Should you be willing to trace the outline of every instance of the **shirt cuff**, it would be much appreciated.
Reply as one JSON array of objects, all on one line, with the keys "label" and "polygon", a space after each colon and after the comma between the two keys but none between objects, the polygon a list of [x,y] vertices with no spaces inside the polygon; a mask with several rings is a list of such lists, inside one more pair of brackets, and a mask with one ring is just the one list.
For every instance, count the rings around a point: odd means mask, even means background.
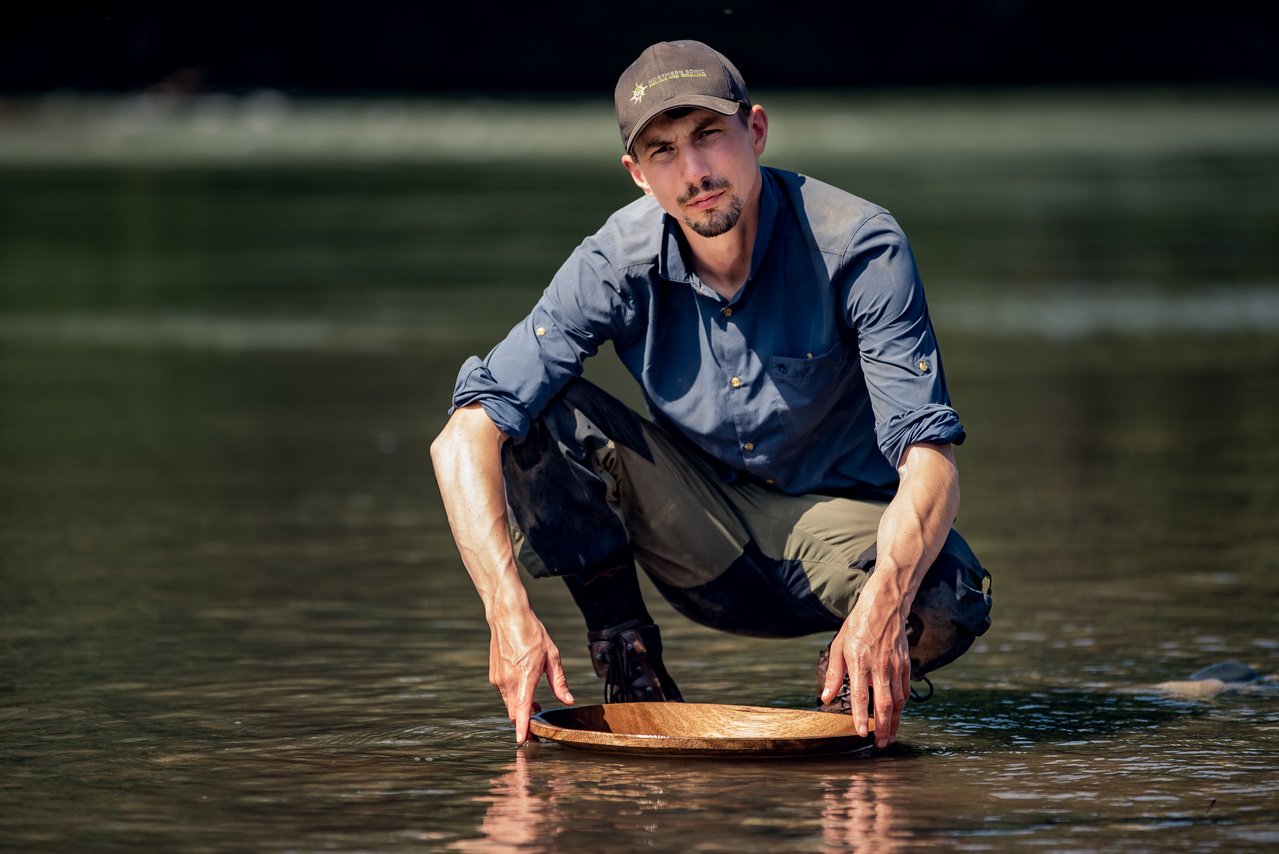
[{"label": "shirt cuff", "polygon": [[894,416],[887,421],[876,426],[878,444],[883,454],[894,467],[898,466],[907,446],[919,442],[960,445],[965,440],[966,434],[955,411],[950,407],[943,404],[928,404],[912,411]]},{"label": "shirt cuff", "polygon": [[526,437],[531,421],[525,405],[509,390],[499,384],[483,361],[475,356],[471,356],[460,369],[449,412],[450,416],[457,408],[474,403],[480,404],[496,425],[508,438],[516,442],[522,441]]}]

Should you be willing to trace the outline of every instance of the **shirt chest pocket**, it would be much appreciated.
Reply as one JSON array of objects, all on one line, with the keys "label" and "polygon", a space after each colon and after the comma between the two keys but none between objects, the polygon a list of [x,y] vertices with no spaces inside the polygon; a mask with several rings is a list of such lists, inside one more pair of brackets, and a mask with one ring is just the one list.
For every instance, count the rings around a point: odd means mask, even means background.
[{"label": "shirt chest pocket", "polygon": [[791,411],[815,407],[823,412],[836,402],[837,394],[847,376],[848,353],[841,341],[837,341],[828,351],[818,354],[807,354],[797,357],[773,356],[770,361],[769,375],[785,409]]}]

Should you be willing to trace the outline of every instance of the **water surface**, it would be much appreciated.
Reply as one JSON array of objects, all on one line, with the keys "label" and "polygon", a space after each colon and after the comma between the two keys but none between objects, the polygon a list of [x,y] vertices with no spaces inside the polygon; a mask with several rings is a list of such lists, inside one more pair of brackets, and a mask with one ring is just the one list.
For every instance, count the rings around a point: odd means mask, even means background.
[{"label": "water surface", "polygon": [[[1039,847],[1053,850],[1266,849],[1279,842],[1279,710],[1273,685],[1196,701],[1169,697],[1150,687],[1230,657],[1279,672],[1279,453],[1271,437],[1279,412],[1279,156],[1253,145],[1146,145],[983,152],[969,145],[795,150],[796,165],[894,208],[911,236],[925,276],[955,398],[971,439],[959,452],[964,494],[960,526],[995,577],[995,626],[966,658],[937,674],[934,700],[909,708],[900,746],[874,758],[754,762],[622,759],[539,745],[517,750],[496,693],[486,685],[487,627],[447,531],[426,454],[462,359],[487,349],[523,312],[570,248],[631,192],[619,167],[539,155],[535,169],[517,163],[328,157],[327,162],[142,162],[127,157],[0,164],[0,832],[15,849],[162,848],[560,850],[646,847],[716,851]],[[689,700],[801,707],[810,702],[819,637],[775,643],[716,634],[684,622],[652,595],[673,670]],[[531,586],[535,606],[566,654],[569,679],[582,702],[603,694],[586,660],[583,628],[564,592],[548,581]],[[635,399],[605,354],[591,376]],[[896,107],[915,119],[936,105]],[[1098,128],[1119,120],[1101,103]]]}]

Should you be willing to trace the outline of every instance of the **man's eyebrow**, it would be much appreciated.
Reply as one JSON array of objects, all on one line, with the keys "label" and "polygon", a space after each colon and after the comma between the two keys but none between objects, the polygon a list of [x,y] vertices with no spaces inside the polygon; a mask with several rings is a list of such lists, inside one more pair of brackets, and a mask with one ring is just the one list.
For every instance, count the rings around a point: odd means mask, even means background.
[{"label": "man's eyebrow", "polygon": [[654,135],[649,138],[648,140],[641,143],[642,150],[647,153],[653,149],[659,147],[670,144],[670,140]]},{"label": "man's eyebrow", "polygon": [[[640,143],[639,148],[646,153],[655,148],[670,144],[670,139],[655,135],[647,140]],[[699,133],[708,127],[722,120],[724,116],[717,114],[713,114],[705,117],[694,125],[692,132],[693,136]]]},{"label": "man's eyebrow", "polygon": [[712,114],[704,118],[695,125],[693,132],[697,133],[705,129],[709,126],[716,123],[725,117],[718,114]]}]

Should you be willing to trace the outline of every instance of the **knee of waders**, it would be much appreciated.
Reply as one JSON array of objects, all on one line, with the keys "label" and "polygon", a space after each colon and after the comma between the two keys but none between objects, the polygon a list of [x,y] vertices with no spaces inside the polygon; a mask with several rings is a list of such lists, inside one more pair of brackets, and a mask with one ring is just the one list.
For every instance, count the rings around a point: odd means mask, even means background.
[{"label": "knee of waders", "polygon": [[976,639],[990,628],[992,599],[990,574],[976,562],[966,562],[944,553],[930,570],[913,603],[907,623],[907,631],[912,677],[918,680],[925,674],[953,662],[970,648]]}]

